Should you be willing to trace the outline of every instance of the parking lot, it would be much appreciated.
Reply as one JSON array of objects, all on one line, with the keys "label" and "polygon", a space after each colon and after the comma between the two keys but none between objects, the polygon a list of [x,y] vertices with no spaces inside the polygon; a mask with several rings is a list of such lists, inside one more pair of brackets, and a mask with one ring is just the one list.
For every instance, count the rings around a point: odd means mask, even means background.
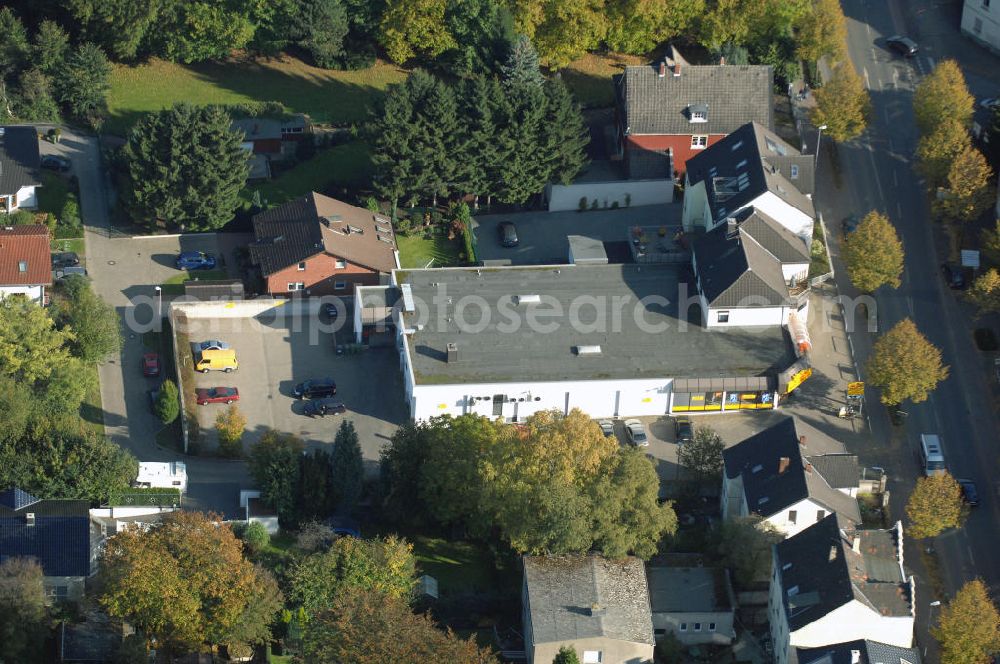
[{"label": "parking lot", "polygon": [[[248,449],[269,428],[298,435],[312,448],[330,445],[343,418],[352,420],[358,433],[366,465],[371,472],[376,468],[379,451],[406,416],[397,359],[393,348],[364,350],[357,354],[336,354],[335,336],[351,341],[347,329],[334,335],[330,322],[308,315],[286,317],[260,316],[249,318],[192,318],[187,321],[188,338],[192,344],[209,339],[223,340],[236,352],[240,368],[231,374],[217,371],[195,374],[195,388],[236,387],[241,395],[238,404],[247,420],[244,448]],[[336,398],[346,404],[347,414],[313,418],[302,414],[303,402],[292,397],[293,386],[301,381],[325,377],[334,378],[338,389]],[[207,440],[215,442],[214,425],[217,414],[226,408],[225,404],[198,405],[199,423]]]},{"label": "parking lot", "polygon": [[[616,209],[606,209],[583,212],[548,212],[544,211],[477,216],[473,223],[477,244],[476,250],[479,261],[491,263],[495,261],[513,265],[560,264],[568,262],[568,235],[581,235],[609,242],[628,242],[630,228],[636,226],[674,226],[680,224],[682,204],[675,204]],[[497,225],[504,221],[510,221],[516,225],[519,242],[517,247],[505,248],[498,242]]]}]

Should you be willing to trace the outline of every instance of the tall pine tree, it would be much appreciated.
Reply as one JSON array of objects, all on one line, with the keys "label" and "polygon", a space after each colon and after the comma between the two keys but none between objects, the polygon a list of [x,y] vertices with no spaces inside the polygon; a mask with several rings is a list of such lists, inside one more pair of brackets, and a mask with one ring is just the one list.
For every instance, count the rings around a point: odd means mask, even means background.
[{"label": "tall pine tree", "polygon": [[539,67],[539,56],[528,35],[521,34],[513,41],[505,61],[501,66],[501,73],[505,85],[512,87],[524,84],[541,87],[544,80]]},{"label": "tall pine tree", "polygon": [[531,196],[542,191],[547,183],[550,170],[541,151],[547,120],[545,92],[529,84],[522,84],[510,88],[504,102],[498,105],[499,116],[496,138],[498,147],[500,168],[496,185],[497,197],[503,202],[518,205],[524,204]]},{"label": "tall pine tree", "polygon": [[350,514],[354,509],[360,497],[363,484],[363,466],[362,455],[357,434],[352,421],[344,419],[336,435],[331,460],[332,481],[331,485],[334,503],[341,514]]},{"label": "tall pine tree", "polygon": [[546,159],[551,170],[547,180],[567,185],[581,172],[587,163],[586,148],[590,140],[589,129],[585,124],[580,109],[565,84],[560,79],[546,82],[545,89],[547,115],[544,139],[539,156]]}]

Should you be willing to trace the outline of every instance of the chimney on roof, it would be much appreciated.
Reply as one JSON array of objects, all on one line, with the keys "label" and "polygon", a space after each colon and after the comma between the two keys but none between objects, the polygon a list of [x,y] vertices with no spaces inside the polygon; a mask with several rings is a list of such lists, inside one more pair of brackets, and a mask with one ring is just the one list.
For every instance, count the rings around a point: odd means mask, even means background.
[{"label": "chimney on roof", "polygon": [[458,348],[456,343],[450,342],[446,345],[447,352],[447,362],[450,363],[457,362],[458,358]]},{"label": "chimney on roof", "polygon": [[779,459],[778,474],[780,475],[784,473],[788,468],[790,464],[790,457],[782,457]]},{"label": "chimney on roof", "polygon": [[799,445],[803,447],[806,447],[806,436],[804,435],[800,435],[799,438]]},{"label": "chimney on roof", "polygon": [[25,514],[26,520],[26,524],[29,528],[35,526],[35,513],[31,512]]},{"label": "chimney on roof", "polygon": [[719,63],[720,66],[724,66],[726,63],[725,57],[724,56],[720,56]]},{"label": "chimney on roof", "polygon": [[811,475],[813,471],[813,467],[811,463],[807,462],[805,462],[804,467],[806,473],[810,475]]},{"label": "chimney on roof", "polygon": [[854,533],[853,537],[852,546],[852,550],[856,553],[861,554],[861,539],[860,534]]},{"label": "chimney on roof", "polygon": [[675,61],[673,69],[673,76],[678,78],[681,74],[681,64],[679,61]]},{"label": "chimney on roof", "polygon": [[665,61],[661,61],[659,65],[659,70],[658,77],[660,78],[664,78],[666,74],[666,66],[667,66]]}]

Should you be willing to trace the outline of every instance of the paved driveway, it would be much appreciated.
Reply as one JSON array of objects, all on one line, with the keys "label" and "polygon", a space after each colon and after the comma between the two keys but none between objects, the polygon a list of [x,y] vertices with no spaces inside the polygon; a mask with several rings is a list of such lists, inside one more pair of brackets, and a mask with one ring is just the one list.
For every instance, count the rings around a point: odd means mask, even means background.
[{"label": "paved driveway", "polygon": [[[477,216],[473,223],[477,244],[477,255],[480,261],[502,261],[513,265],[560,264],[568,262],[568,235],[581,235],[609,242],[628,242],[630,227],[638,226],[679,225],[681,216],[682,204],[676,204],[581,212],[530,212]],[[497,224],[504,221],[515,222],[520,242],[517,248],[504,248],[498,243]]]},{"label": "paved driveway", "polygon": [[[213,372],[195,375],[195,387],[235,386],[240,390],[239,408],[247,418],[246,446],[255,442],[268,427],[300,436],[311,447],[330,446],[343,419],[352,420],[358,433],[366,466],[371,473],[376,470],[380,450],[400,424],[406,419],[398,361],[393,348],[366,350],[354,355],[336,353],[334,335],[323,321],[307,317],[277,320],[248,318],[214,319],[190,319],[187,333],[192,343],[211,338],[224,340],[236,351],[240,364],[239,370],[231,373]],[[291,397],[293,385],[305,380],[332,376],[338,385],[337,398],[345,403],[349,413],[323,418],[310,418],[302,414],[303,402]],[[211,446],[215,446],[214,420],[225,404],[198,407],[199,422]]]}]

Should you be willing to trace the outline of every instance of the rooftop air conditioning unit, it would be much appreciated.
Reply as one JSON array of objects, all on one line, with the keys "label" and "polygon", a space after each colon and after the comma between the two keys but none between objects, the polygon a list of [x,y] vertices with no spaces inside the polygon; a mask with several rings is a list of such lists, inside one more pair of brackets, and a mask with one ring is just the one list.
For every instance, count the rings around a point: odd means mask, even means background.
[{"label": "rooftop air conditioning unit", "polygon": [[519,295],[514,297],[516,304],[537,304],[541,302],[540,295],[534,294],[530,294],[526,295]]},{"label": "rooftop air conditioning unit", "polygon": [[576,347],[576,354],[581,356],[588,355],[597,355],[601,354],[602,350],[600,345],[581,345]]}]

